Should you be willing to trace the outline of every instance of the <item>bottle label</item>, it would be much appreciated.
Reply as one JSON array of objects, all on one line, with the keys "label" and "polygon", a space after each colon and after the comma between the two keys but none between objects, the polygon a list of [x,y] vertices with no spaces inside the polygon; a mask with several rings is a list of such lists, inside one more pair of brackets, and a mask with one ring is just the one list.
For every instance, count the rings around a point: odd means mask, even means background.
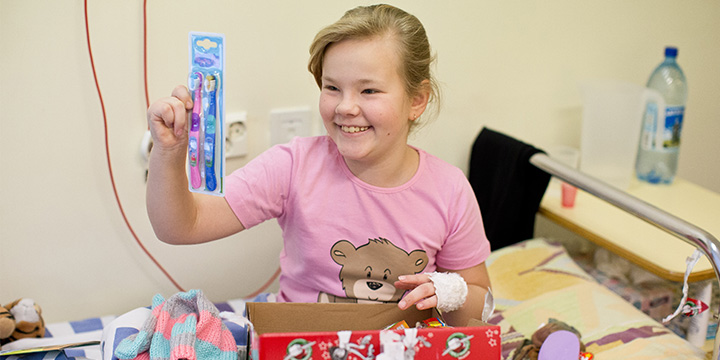
[{"label": "bottle label", "polygon": [[666,110],[665,123],[662,147],[667,149],[672,148],[677,148],[680,143],[680,138],[684,113],[684,106],[669,106]]},{"label": "bottle label", "polygon": [[656,148],[656,144],[658,137],[656,136],[657,132],[658,112],[658,106],[655,102],[651,102],[647,104],[643,119],[643,125],[641,134],[640,145],[643,149],[647,150],[651,150]]},{"label": "bottle label", "polygon": [[665,124],[658,124],[659,120],[659,109],[656,103],[647,103],[646,110],[644,116],[640,144],[643,149],[650,150],[661,150],[672,151],[676,150],[679,145],[684,113],[684,106],[674,106],[666,107],[665,112]]}]

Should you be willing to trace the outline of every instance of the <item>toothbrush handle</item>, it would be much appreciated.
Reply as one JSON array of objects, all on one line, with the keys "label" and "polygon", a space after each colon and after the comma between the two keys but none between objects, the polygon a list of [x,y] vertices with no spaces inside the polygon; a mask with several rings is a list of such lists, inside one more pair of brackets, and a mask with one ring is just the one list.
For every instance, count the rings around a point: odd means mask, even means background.
[{"label": "toothbrush handle", "polygon": [[208,109],[205,127],[204,156],[205,158],[205,177],[207,190],[211,191],[215,191],[217,184],[215,173],[215,166],[216,116],[216,93],[214,88],[209,94],[208,101]]},{"label": "toothbrush handle", "polygon": [[191,128],[189,134],[189,150],[191,186],[195,189],[199,188],[202,182],[200,172],[199,163],[198,165],[199,157],[199,133],[198,128],[200,127],[194,124],[199,124],[199,114],[192,112],[192,123]]},{"label": "toothbrush handle", "polygon": [[[205,164],[206,187],[208,191],[213,191],[217,188],[215,173],[214,169],[215,147],[215,133],[213,132],[211,133],[208,131],[205,136],[204,146]],[[214,121],[214,116],[210,115],[207,122]]]}]

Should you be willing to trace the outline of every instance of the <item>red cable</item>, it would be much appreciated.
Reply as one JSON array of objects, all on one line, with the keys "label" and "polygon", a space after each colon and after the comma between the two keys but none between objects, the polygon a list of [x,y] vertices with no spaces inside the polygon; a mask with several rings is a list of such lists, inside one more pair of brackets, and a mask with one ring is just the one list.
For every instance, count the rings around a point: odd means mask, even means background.
[{"label": "red cable", "polygon": [[266,290],[275,280],[281,273],[281,269],[279,266],[278,268],[271,278],[257,290],[251,294],[249,295],[244,296],[243,299],[248,299],[256,297],[258,295]]},{"label": "red cable", "polygon": [[[116,202],[126,225],[137,243],[145,253],[181,293],[185,291],[153,256],[142,243],[129,222],[126,216],[118,194],[114,178],[109,149],[109,144],[107,118],[104,102],[100,88],[94,63],[94,59],[91,46],[87,6],[87,0],[84,1],[85,24],[87,42],[90,61],[97,92],[101,106],[103,118],[106,156],[109,173]],[[149,99],[147,67],[147,18],[146,14],[147,0],[143,0],[143,59],[144,87],[146,104],[146,108],[150,106]],[[258,295],[267,289],[281,273],[281,269],[279,267],[271,278],[257,290],[243,298],[252,298]]]},{"label": "red cable", "polygon": [[[149,99],[148,82],[147,59],[147,0],[143,0],[143,57],[144,79],[144,84],[146,104],[146,108],[149,108],[150,104]],[[249,298],[253,298],[266,290],[277,278],[281,273],[281,269],[279,266],[276,272],[268,279],[269,280],[254,292],[244,297],[245,299]],[[149,257],[151,255],[148,253]]]},{"label": "red cable", "polygon": [[102,111],[104,127],[105,147],[108,168],[115,198],[120,211],[125,223],[138,244],[142,249],[173,284],[179,290],[183,292],[185,291],[170,275],[149,252],[141,242],[133,229],[126,216],[118,194],[114,178],[111,161],[109,149],[108,128],[106,112],[102,95],[100,88],[94,63],[94,59],[91,46],[89,27],[87,5],[87,0],[84,1],[85,25],[87,42],[90,61],[94,79]]}]

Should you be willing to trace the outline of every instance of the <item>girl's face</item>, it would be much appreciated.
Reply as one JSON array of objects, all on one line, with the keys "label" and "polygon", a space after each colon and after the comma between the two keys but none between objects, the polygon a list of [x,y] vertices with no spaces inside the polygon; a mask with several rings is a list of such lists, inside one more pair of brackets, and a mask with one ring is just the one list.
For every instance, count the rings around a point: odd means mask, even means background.
[{"label": "girl's face", "polygon": [[407,139],[411,119],[421,114],[427,100],[418,106],[416,98],[409,97],[405,90],[404,82],[400,75],[400,61],[394,40],[384,37],[375,37],[368,39],[356,39],[346,40],[330,45],[326,51],[323,64],[322,87],[319,107],[325,128],[346,161],[371,165],[407,150]]}]

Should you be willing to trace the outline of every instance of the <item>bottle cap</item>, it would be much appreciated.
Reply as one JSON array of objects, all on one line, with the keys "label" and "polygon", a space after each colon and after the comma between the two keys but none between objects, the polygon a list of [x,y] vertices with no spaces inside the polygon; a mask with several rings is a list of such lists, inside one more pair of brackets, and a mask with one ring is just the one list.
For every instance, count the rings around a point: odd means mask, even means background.
[{"label": "bottle cap", "polygon": [[678,51],[676,47],[666,47],[665,50],[665,56],[673,57],[677,57],[677,55]]}]

